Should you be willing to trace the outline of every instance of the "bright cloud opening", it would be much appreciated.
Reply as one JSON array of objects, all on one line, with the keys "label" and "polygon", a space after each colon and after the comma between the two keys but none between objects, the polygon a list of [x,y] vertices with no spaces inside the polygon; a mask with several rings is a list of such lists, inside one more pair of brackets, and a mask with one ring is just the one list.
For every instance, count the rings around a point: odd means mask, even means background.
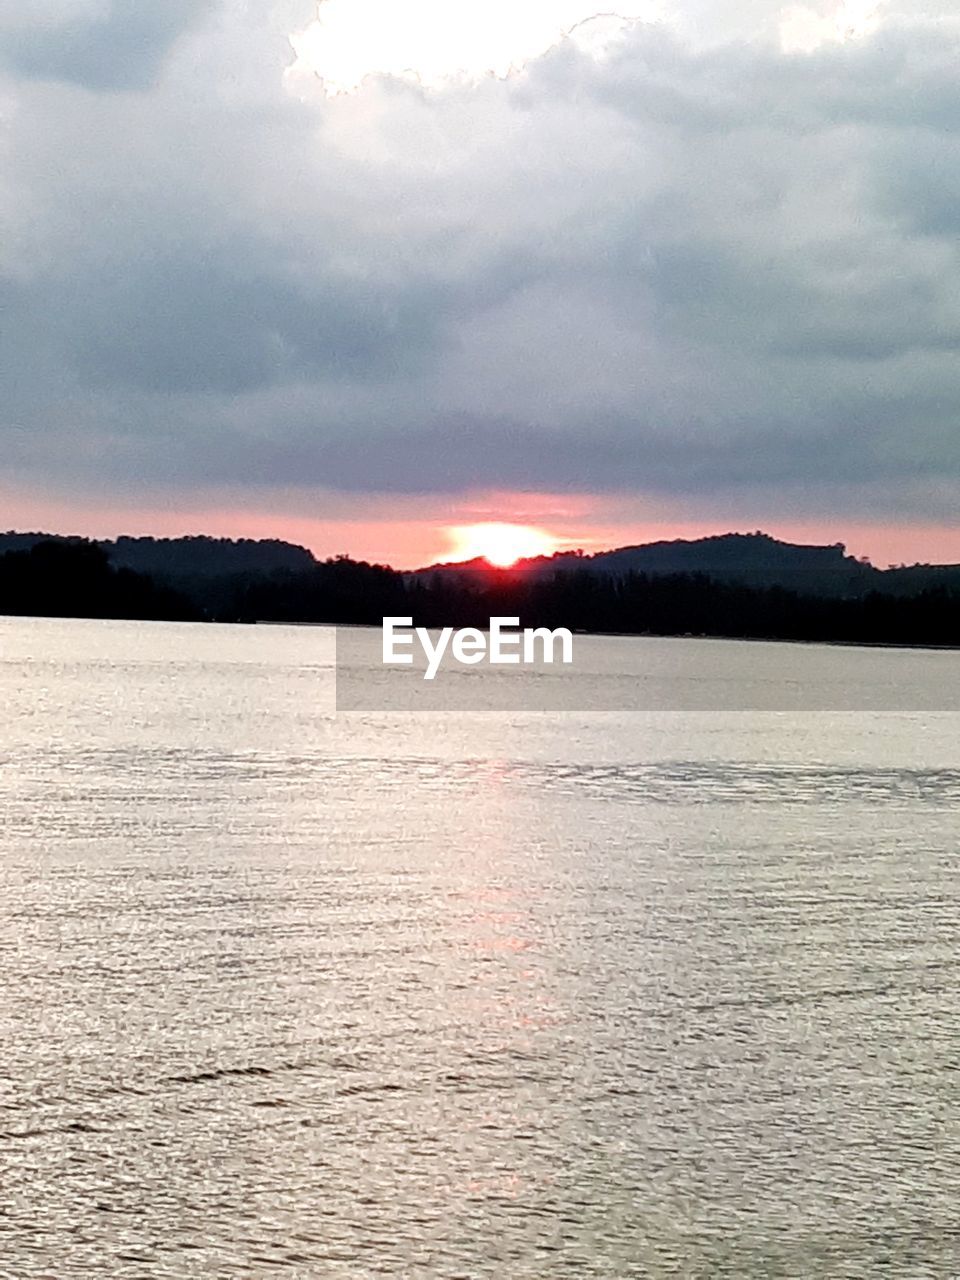
[{"label": "bright cloud opening", "polygon": [[587,0],[488,0],[484,5],[457,5],[445,0],[410,0],[402,5],[393,0],[322,0],[316,21],[291,38],[297,57],[297,69],[320,76],[328,93],[355,91],[367,75],[379,73],[414,78],[431,87],[456,78],[476,79],[491,73],[501,77],[545,52],[580,24],[594,18],[603,19],[601,26],[608,32],[611,18],[629,21],[660,17],[657,0],[617,0],[615,14],[599,11]]},{"label": "bright cloud opening", "polygon": [[880,4],[873,0],[842,0],[842,2],[824,5],[792,5],[784,10],[781,20],[781,44],[786,52],[810,52],[828,43],[865,37],[873,33],[880,25]]}]

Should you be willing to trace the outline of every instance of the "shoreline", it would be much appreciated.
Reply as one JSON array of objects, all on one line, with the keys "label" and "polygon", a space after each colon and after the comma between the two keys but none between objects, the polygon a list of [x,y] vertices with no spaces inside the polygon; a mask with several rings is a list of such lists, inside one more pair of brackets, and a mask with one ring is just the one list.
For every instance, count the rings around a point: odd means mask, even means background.
[{"label": "shoreline", "polygon": [[[960,652],[960,644],[937,644],[930,642],[903,642],[882,640],[755,636],[719,635],[696,633],[673,633],[606,631],[596,631],[570,628],[575,637],[645,640],[693,640],[700,641],[814,646],[953,653]],[[383,624],[333,621],[253,619],[249,620],[136,618],[122,617],[90,617],[56,614],[42,615],[0,614],[0,622],[25,621],[48,622],[130,623],[154,625],[198,626],[273,627],[381,630]],[[487,628],[477,628],[485,634],[490,634]]]}]

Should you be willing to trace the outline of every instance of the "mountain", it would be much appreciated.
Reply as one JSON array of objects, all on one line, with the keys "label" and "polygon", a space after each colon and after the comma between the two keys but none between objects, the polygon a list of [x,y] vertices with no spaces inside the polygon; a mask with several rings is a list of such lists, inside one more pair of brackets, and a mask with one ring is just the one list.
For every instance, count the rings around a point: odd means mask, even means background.
[{"label": "mountain", "polygon": [[943,589],[960,590],[960,565],[941,565],[919,564],[911,566],[892,567],[881,574],[881,589],[886,593],[903,597],[913,597],[923,592]]},{"label": "mountain", "polygon": [[960,574],[954,566],[917,566],[882,572],[847,555],[842,546],[805,546],[781,542],[759,533],[626,547],[592,556],[563,554],[500,571],[483,562],[408,573],[339,557],[320,562],[303,549],[284,543],[207,539],[122,539],[101,545],[79,538],[47,538],[35,535],[0,535],[0,614],[260,622],[303,622],[377,625],[385,616],[413,617],[417,626],[487,626],[494,616],[520,617],[522,626],[564,626],[579,631],[960,646]]},{"label": "mountain", "polygon": [[[664,541],[622,548],[590,557],[590,568],[616,577],[635,572],[660,576],[670,574],[704,574],[716,580],[756,586],[778,586],[805,593],[837,595],[859,595],[879,585],[880,571],[848,554],[843,544],[812,545],[783,542],[763,532],[716,535],[695,540]],[[582,561],[572,557],[574,564],[582,565]]]},{"label": "mountain", "polygon": [[204,616],[185,595],[145,574],[114,566],[103,549],[94,543],[68,539],[40,541],[20,543],[0,554],[0,612],[14,615],[144,619],[197,620]]},{"label": "mountain", "polygon": [[305,571],[315,566],[316,561],[311,552],[301,546],[274,539],[264,540],[216,538],[203,535],[163,538],[122,536],[114,540],[90,540],[78,537],[40,533],[17,533],[12,531],[0,534],[0,555],[13,551],[28,551],[40,543],[92,544],[101,547],[113,566],[168,579],[205,579],[234,575]]},{"label": "mountain", "polygon": [[31,555],[40,548],[48,558],[50,547],[79,553],[85,550],[97,552],[113,573],[130,574],[150,581],[156,587],[157,599],[175,599],[183,603],[166,608],[188,609],[197,617],[230,620],[243,614],[246,595],[256,585],[277,577],[307,576],[319,568],[313,554],[304,547],[274,539],[264,540],[215,538],[202,535],[167,538],[121,536],[115,540],[94,541],[74,536],[9,532],[0,534],[0,555]]},{"label": "mountain", "polygon": [[[590,555],[574,552],[520,561],[506,573],[526,576],[575,571],[620,578],[632,573],[654,576],[703,574],[717,581],[760,587],[780,587],[801,593],[839,597],[858,596],[883,588],[884,572],[848,554],[843,544],[811,545],[784,542],[762,532],[716,535],[694,540],[681,539],[629,546]],[[418,572],[471,575],[491,570],[482,560],[461,565],[447,564]]]}]

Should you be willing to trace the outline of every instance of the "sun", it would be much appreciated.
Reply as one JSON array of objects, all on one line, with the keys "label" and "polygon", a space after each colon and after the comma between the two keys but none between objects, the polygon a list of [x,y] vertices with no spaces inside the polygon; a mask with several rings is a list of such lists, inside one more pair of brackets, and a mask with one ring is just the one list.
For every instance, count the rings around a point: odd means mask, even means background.
[{"label": "sun", "polygon": [[450,557],[454,562],[482,559],[497,568],[509,568],[521,559],[550,555],[556,550],[557,541],[551,534],[537,527],[505,523],[490,522],[454,527],[448,531],[454,544]]}]

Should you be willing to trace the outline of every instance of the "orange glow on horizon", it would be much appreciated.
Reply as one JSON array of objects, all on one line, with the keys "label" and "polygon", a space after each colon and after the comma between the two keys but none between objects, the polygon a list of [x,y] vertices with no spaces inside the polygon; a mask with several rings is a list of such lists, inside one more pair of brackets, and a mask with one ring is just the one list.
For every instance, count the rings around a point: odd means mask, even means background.
[{"label": "orange glow on horizon", "polygon": [[342,554],[407,571],[464,557],[458,530],[509,522],[526,536],[531,529],[549,540],[532,548],[534,555],[578,548],[589,553],[654,541],[698,538],[738,530],[759,529],[788,542],[823,544],[843,541],[852,555],[867,555],[877,567],[902,563],[960,564],[960,523],[868,523],[842,514],[803,521],[765,510],[710,512],[693,518],[688,510],[639,504],[620,495],[484,492],[457,497],[371,495],[358,512],[355,498],[327,491],[308,495],[292,488],[263,491],[254,506],[246,493],[205,489],[183,494],[174,491],[114,504],[85,493],[55,494],[0,482],[0,500],[5,528],[102,538],[129,536],[177,537],[200,534],[231,538],[278,538],[305,546],[320,558]]},{"label": "orange glow on horizon", "polygon": [[453,541],[453,548],[448,554],[450,560],[456,562],[482,559],[494,567],[507,568],[523,559],[552,554],[558,547],[558,540],[545,530],[532,526],[495,522],[486,522],[468,525],[451,527],[448,531]]}]

